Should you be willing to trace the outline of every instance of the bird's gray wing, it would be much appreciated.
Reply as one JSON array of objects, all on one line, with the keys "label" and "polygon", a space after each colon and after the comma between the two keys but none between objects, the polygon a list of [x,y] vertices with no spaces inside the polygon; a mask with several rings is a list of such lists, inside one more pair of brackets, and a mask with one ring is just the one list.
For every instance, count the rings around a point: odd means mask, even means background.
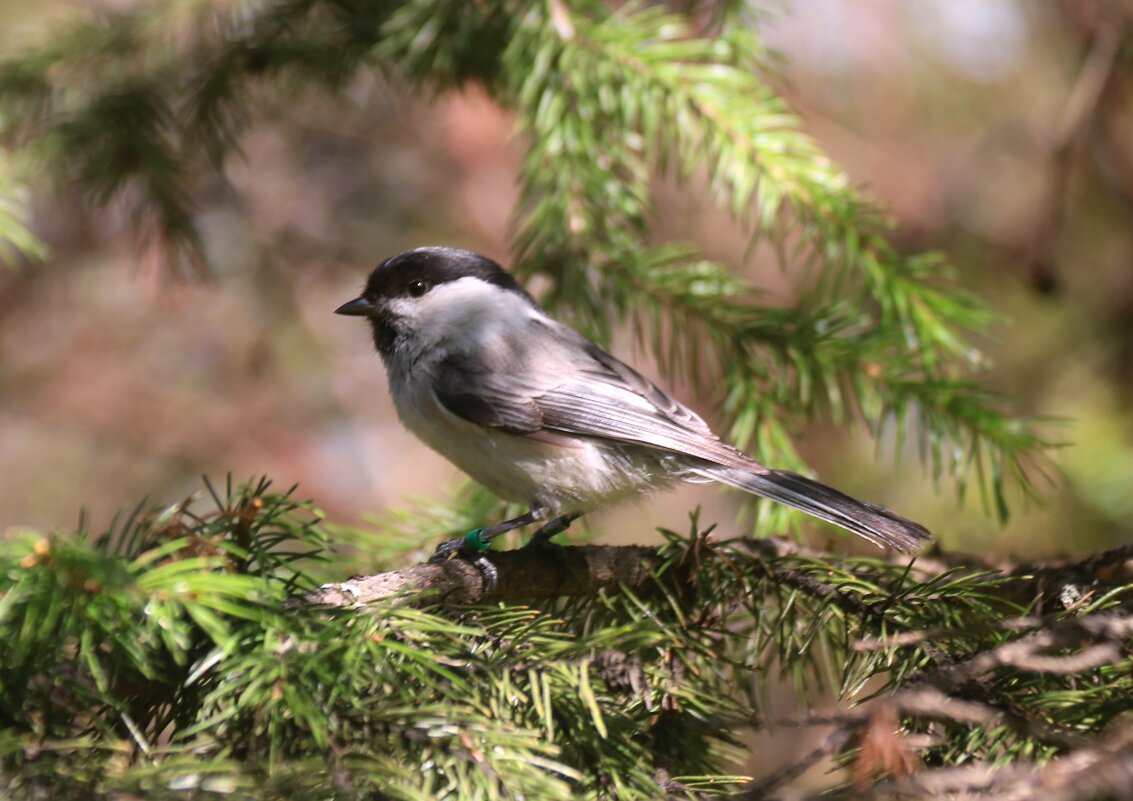
[{"label": "bird's gray wing", "polygon": [[567,327],[545,319],[530,321],[536,328],[529,337],[452,353],[434,372],[433,389],[445,408],[469,422],[519,435],[568,442],[570,437],[586,437],[655,448],[698,457],[717,464],[759,470],[764,469],[719,439],[700,417],[657,387],[645,377]]}]

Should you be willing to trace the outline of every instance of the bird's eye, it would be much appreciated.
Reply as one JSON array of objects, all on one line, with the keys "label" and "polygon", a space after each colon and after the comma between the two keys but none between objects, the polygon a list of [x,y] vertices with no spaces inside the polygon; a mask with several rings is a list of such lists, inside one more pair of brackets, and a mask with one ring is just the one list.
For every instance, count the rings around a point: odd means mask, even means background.
[{"label": "bird's eye", "polygon": [[413,297],[421,297],[428,291],[429,286],[424,280],[414,280],[408,284],[408,293]]}]

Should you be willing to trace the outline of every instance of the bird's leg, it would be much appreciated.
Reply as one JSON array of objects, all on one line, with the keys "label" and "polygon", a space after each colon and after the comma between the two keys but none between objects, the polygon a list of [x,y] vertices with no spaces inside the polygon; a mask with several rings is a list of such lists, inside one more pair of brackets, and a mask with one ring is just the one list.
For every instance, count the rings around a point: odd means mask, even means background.
[{"label": "bird's leg", "polygon": [[[434,563],[444,562],[458,553],[470,561],[484,576],[487,594],[493,592],[497,585],[498,571],[485,555],[489,548],[490,540],[502,534],[541,519],[533,509],[521,516],[484,528],[474,529],[463,536],[445,542],[438,546],[429,562]],[[544,524],[533,536],[525,547],[538,547],[548,544],[550,538],[567,530],[573,521],[582,515],[580,513],[557,516]]]},{"label": "bird's leg", "polygon": [[573,521],[582,516],[580,512],[556,517],[546,523],[538,530],[535,533],[525,547],[538,547],[549,544],[549,540],[554,536],[567,530]]},{"label": "bird's leg", "polygon": [[474,564],[484,577],[487,593],[493,592],[497,583],[497,570],[484,554],[489,548],[490,540],[497,536],[540,519],[533,510],[525,514],[489,527],[474,529],[463,536],[445,542],[438,546],[429,561],[433,563],[444,562],[458,552]]}]

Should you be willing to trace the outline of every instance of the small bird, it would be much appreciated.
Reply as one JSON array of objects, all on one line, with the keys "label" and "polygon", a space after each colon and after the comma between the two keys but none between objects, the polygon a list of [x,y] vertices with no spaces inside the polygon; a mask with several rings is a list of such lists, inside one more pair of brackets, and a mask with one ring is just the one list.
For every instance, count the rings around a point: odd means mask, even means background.
[{"label": "small bird", "polygon": [[572,328],[549,317],[517,281],[492,260],[469,251],[443,247],[422,247],[388,258],[372,271],[361,296],[335,309],[337,314],[365,317],[371,324],[374,342],[387,370],[391,394],[401,423],[425,443],[499,497],[529,507],[527,514],[449,541],[438,548],[437,559],[460,551],[474,559],[494,586],[495,570],[481,555],[492,537],[527,524],[546,521],[532,541],[542,541],[566,529],[577,516],[618,500],[682,482],[717,482],[777,501],[855,533],[878,546],[910,552],[931,538],[923,526],[795,473],[769,469],[720,439],[698,415]]}]

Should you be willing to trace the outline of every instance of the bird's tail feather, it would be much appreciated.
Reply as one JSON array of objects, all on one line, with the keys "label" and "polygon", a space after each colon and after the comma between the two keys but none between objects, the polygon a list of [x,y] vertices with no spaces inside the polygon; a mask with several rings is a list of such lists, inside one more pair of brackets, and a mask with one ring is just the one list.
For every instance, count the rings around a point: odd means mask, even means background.
[{"label": "bird's tail feather", "polygon": [[857,534],[879,547],[890,547],[906,552],[914,551],[932,538],[926,528],[880,507],[857,500],[837,490],[795,473],[773,470],[761,473],[734,467],[713,466],[695,470],[697,474],[745,491],[772,499]]}]

